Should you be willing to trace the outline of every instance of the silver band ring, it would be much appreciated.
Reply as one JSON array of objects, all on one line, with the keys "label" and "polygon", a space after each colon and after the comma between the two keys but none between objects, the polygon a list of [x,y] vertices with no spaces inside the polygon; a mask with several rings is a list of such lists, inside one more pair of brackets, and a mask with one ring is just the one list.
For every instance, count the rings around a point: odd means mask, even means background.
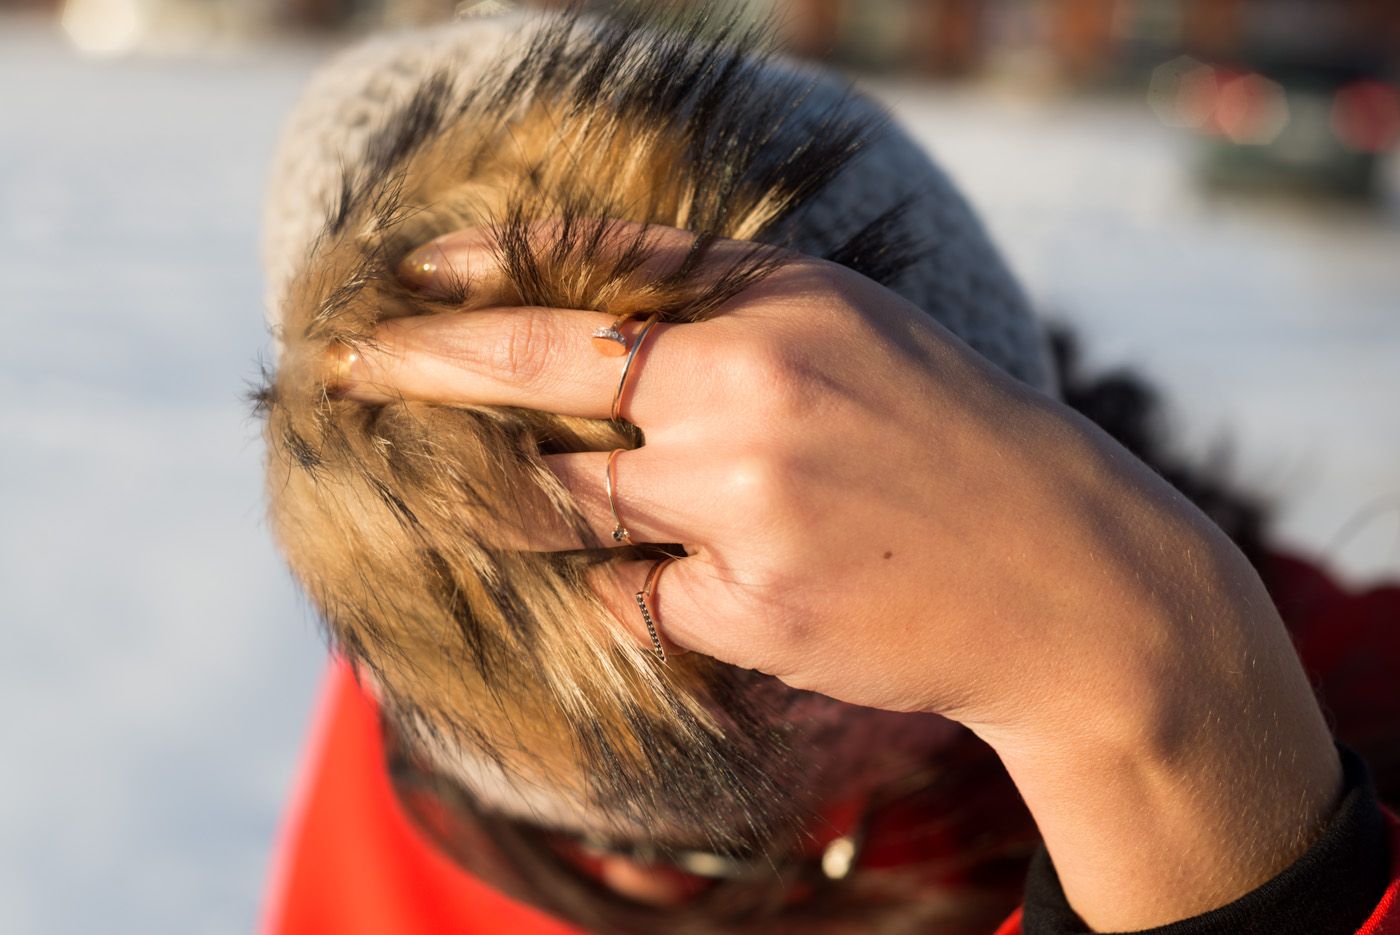
[{"label": "silver band ring", "polygon": [[611,535],[615,541],[632,544],[630,534],[622,522],[617,507],[615,492],[615,461],[619,454],[628,449],[617,448],[611,451],[607,459],[605,477],[607,498],[615,525]]},{"label": "silver band ring", "polygon": [[634,360],[645,342],[647,337],[659,318],[659,313],[652,313],[646,320],[628,352],[612,403],[611,410],[611,419],[615,421],[621,419],[621,406]]},{"label": "silver band ring", "polygon": [[668,556],[657,561],[648,572],[642,590],[635,593],[634,598],[638,606],[652,642],[654,654],[662,664],[666,663],[667,657],[660,641],[656,624],[648,602],[653,600],[656,583],[662,571],[670,564],[678,560],[673,556]]}]

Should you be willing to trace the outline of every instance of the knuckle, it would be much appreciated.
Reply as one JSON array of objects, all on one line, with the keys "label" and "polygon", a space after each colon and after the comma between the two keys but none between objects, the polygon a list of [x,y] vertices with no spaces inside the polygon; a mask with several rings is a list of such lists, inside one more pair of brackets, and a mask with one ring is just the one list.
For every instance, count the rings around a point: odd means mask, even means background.
[{"label": "knuckle", "polygon": [[768,335],[752,336],[741,344],[736,344],[727,355],[727,368],[734,380],[744,386],[755,390],[762,389],[785,378],[789,366],[788,355],[778,340]]},{"label": "knuckle", "polygon": [[750,341],[736,350],[727,366],[734,384],[756,410],[774,420],[792,419],[800,415],[812,399],[813,379],[795,347],[776,336],[767,336]]},{"label": "knuckle", "polygon": [[774,517],[782,515],[784,506],[796,482],[795,467],[782,453],[771,448],[763,448],[737,456],[727,465],[722,485],[725,499],[738,508],[738,512],[748,522],[758,522],[769,525]]},{"label": "knuckle", "polygon": [[506,324],[483,350],[486,365],[494,376],[518,383],[537,383],[549,375],[558,359],[558,337],[539,316],[528,312],[514,314],[507,320]]},{"label": "knuckle", "polygon": [[748,422],[758,425],[761,431],[771,432],[786,421],[816,419],[851,393],[850,380],[840,349],[834,349],[832,336],[848,333],[850,329],[832,320],[830,315],[803,307],[800,316],[787,308],[757,310],[744,320],[716,329],[712,338],[691,350],[716,395],[730,406],[741,406]]}]

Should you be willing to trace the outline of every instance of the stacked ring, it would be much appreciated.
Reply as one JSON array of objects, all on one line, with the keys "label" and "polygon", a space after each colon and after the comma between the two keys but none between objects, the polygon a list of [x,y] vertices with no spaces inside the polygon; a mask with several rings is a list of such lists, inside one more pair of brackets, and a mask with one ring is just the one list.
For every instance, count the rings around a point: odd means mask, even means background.
[{"label": "stacked ring", "polygon": [[611,418],[615,421],[622,418],[621,413],[622,402],[632,368],[633,363],[651,331],[659,318],[659,313],[653,313],[646,320],[628,352],[611,406]]},{"label": "stacked ring", "polygon": [[629,531],[625,527],[620,518],[615,497],[615,460],[625,449],[618,448],[610,452],[606,465],[605,486],[609,505],[615,525],[612,536],[615,541],[632,544]]},{"label": "stacked ring", "polygon": [[[610,326],[597,328],[591,335],[596,348],[606,356],[619,356],[625,348],[626,356],[611,406],[611,418],[615,421],[622,419],[621,409],[634,363],[640,350],[660,317],[660,313],[653,313],[645,321],[630,347],[617,327],[632,316],[628,315],[619,316]],[[650,605],[654,600],[655,587],[661,573],[676,558],[668,556],[657,561],[648,572],[642,588],[634,596],[651,640],[655,656],[663,665],[667,659]],[[616,459],[626,449],[618,448],[610,452],[606,461],[605,486],[609,507],[614,523],[612,538],[617,542],[633,545],[631,534],[622,521],[618,510],[616,494]]]},{"label": "stacked ring", "polygon": [[656,583],[662,571],[677,558],[668,556],[657,561],[648,572],[642,590],[635,593],[634,598],[639,608],[653,645],[653,651],[661,663],[666,663],[667,657],[660,641],[657,627],[648,602],[653,599]]},{"label": "stacked ring", "polygon": [[591,334],[592,342],[596,350],[605,356],[615,357],[620,356],[627,352],[628,346],[626,339],[620,330],[620,326],[632,317],[632,312],[618,316],[610,325],[597,328]]}]

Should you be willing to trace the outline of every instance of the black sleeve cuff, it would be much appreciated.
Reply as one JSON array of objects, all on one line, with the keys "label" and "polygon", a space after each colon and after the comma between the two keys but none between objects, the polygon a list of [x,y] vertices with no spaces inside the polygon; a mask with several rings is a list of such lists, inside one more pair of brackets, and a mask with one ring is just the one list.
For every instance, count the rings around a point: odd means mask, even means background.
[{"label": "black sleeve cuff", "polygon": [[[1357,753],[1338,743],[1344,775],[1344,788],[1340,803],[1318,839],[1301,857],[1277,876],[1232,903],[1207,913],[1133,935],[1239,935],[1253,933],[1276,935],[1353,935],[1372,914],[1388,886],[1390,873],[1388,830],[1367,765]],[[1042,844],[1032,860],[1027,879],[1022,926],[1024,935],[1085,935],[1092,932],[1068,904],[1048,853]]]}]

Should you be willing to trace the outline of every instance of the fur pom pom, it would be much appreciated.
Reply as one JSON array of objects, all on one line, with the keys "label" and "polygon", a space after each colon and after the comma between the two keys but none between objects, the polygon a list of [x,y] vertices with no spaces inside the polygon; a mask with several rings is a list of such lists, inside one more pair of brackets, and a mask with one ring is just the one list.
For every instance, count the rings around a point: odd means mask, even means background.
[{"label": "fur pom pom", "polygon": [[[290,283],[282,312],[283,355],[258,397],[265,417],[272,524],[293,570],[318,608],[337,647],[368,675],[398,724],[414,729],[424,749],[469,749],[525,782],[549,777],[635,823],[704,829],[709,847],[754,845],[792,817],[800,783],[777,768],[786,738],[748,702],[758,676],[687,655],[661,672],[609,616],[583,580],[589,565],[638,552],[602,550],[541,454],[635,446],[641,439],[631,426],[515,409],[447,407],[409,401],[375,406],[336,398],[328,389],[333,351],[366,346],[380,321],[496,305],[660,312],[669,321],[700,321],[781,263],[782,247],[803,233],[803,207],[826,188],[882,129],[842,96],[814,109],[811,81],[765,60],[760,33],[703,14],[659,31],[627,18],[598,21],[567,15],[540,24],[480,82],[459,88],[450,69],[429,76],[348,165],[323,230]],[[428,298],[399,284],[393,272],[409,249],[466,225],[488,230],[508,281],[503,294],[463,281],[446,298]],[[827,255],[879,280],[897,276],[913,256],[898,200],[876,209]],[[494,546],[485,530],[528,523],[543,510],[565,517],[589,547],[568,554],[512,552]],[[685,228],[698,236],[677,269],[660,279],[643,271],[650,256],[649,223]],[[724,261],[723,275],[699,275],[717,238],[751,242],[752,248]],[[743,815],[742,832],[715,816]]]}]

